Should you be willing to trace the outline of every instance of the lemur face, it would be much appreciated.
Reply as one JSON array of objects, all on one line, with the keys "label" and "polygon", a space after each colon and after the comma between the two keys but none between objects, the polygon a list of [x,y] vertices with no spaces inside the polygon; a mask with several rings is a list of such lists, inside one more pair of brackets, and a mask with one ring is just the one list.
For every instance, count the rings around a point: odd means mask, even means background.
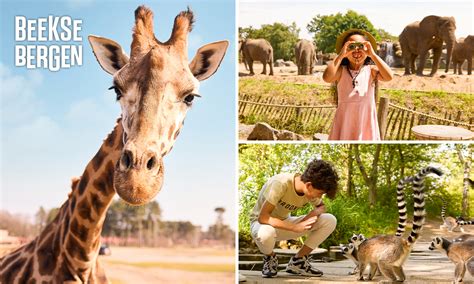
[{"label": "lemur face", "polygon": [[351,243],[355,245],[356,246],[360,245],[366,238],[365,237],[363,234],[353,234],[353,236],[349,239],[349,243]]},{"label": "lemur face", "polygon": [[346,256],[347,255],[351,255],[355,248],[353,244],[352,243],[348,243],[350,244],[344,245],[339,246],[341,247],[341,253]]},{"label": "lemur face", "polygon": [[442,249],[442,244],[443,242],[441,237],[435,237],[432,241],[429,248],[431,250],[438,249]]}]

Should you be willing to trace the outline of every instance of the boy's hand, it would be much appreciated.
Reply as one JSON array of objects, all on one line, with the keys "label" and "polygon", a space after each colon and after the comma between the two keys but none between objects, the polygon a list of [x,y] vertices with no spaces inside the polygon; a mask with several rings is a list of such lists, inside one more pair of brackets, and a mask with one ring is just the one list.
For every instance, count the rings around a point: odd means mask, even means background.
[{"label": "boy's hand", "polygon": [[317,215],[306,220],[300,222],[296,224],[295,225],[293,229],[294,232],[300,233],[305,231],[311,229],[315,222],[316,222],[318,218]]}]

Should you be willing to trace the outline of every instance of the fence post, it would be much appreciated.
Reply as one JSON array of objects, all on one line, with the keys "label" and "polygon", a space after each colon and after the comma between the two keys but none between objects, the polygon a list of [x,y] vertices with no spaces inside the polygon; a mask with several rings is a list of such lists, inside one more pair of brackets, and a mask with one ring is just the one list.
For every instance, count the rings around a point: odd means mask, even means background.
[{"label": "fence post", "polygon": [[380,97],[378,109],[377,117],[379,125],[380,135],[382,140],[384,140],[386,131],[387,123],[387,119],[389,108],[389,102],[390,102],[389,98],[384,97]]}]

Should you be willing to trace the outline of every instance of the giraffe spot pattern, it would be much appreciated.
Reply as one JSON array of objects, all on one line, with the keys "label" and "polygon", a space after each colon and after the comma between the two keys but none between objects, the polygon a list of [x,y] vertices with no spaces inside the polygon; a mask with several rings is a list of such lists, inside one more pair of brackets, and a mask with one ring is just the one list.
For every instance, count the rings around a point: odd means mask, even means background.
[{"label": "giraffe spot pattern", "polygon": [[104,160],[107,155],[107,154],[104,150],[102,146],[91,161],[94,171],[97,171],[100,167],[102,164]]},{"label": "giraffe spot pattern", "polygon": [[89,175],[87,171],[85,171],[81,178],[78,188],[81,195],[83,194],[85,190],[89,180]]},{"label": "giraffe spot pattern", "polygon": [[5,272],[2,271],[2,275],[0,277],[1,283],[13,283],[13,279],[14,280],[21,269],[26,259],[24,258],[14,258],[15,261],[13,261],[7,271]]},{"label": "giraffe spot pattern", "polygon": [[88,202],[85,197],[83,200],[78,203],[77,207],[78,213],[81,218],[86,219],[92,222],[93,220],[91,214],[91,210],[89,206]]},{"label": "giraffe spot pattern", "polygon": [[27,263],[26,262],[25,268],[22,273],[22,275],[18,282],[21,283],[27,283],[27,281],[31,279],[33,271],[33,258],[30,257],[30,258]]},{"label": "giraffe spot pattern", "polygon": [[93,184],[94,186],[97,190],[105,195],[109,194],[113,192],[114,192],[113,185],[114,166],[111,160],[106,165],[104,173],[100,177],[95,180]]},{"label": "giraffe spot pattern", "polygon": [[56,265],[57,258],[53,255],[53,241],[54,235],[52,232],[40,245],[39,249],[38,249],[36,254],[38,258],[39,271],[41,275],[49,275],[53,272]]},{"label": "giraffe spot pattern", "polygon": [[105,205],[100,198],[98,194],[93,193],[92,192],[90,196],[91,198],[91,203],[92,207],[97,215],[101,215],[103,212],[105,208]]},{"label": "giraffe spot pattern", "polygon": [[66,244],[66,248],[72,257],[76,258],[82,261],[89,261],[89,258],[85,250],[81,245],[75,238],[73,235],[69,236],[68,240]]},{"label": "giraffe spot pattern", "polygon": [[71,223],[70,228],[71,233],[72,233],[79,238],[82,242],[86,242],[87,240],[88,235],[88,231],[86,227],[80,224],[76,218],[73,218]]}]

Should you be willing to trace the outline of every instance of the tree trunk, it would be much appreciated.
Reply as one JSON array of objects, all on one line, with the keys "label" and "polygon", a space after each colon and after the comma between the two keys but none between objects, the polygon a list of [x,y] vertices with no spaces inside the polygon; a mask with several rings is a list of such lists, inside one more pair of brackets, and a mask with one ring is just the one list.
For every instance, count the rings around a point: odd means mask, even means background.
[{"label": "tree trunk", "polygon": [[353,149],[353,144],[349,144],[348,155],[348,170],[347,177],[348,175],[347,184],[347,193],[349,197],[352,197],[353,193],[353,185],[352,181],[353,167],[353,153],[352,155]]},{"label": "tree trunk", "polygon": [[378,162],[380,155],[381,148],[381,144],[377,144],[372,164],[372,168],[370,176],[368,174],[360,158],[359,145],[355,143],[354,148],[355,159],[358,165],[359,169],[366,184],[369,188],[369,202],[370,206],[374,206],[376,201],[376,193],[378,174]]},{"label": "tree trunk", "polygon": [[458,144],[456,147],[457,153],[460,161],[463,166],[464,170],[463,181],[463,188],[462,209],[462,216],[465,217],[469,215],[469,186],[470,188],[469,179],[469,175],[471,166],[472,158],[472,153],[470,148],[467,149],[467,157],[464,157],[464,156],[462,152],[462,146]]}]

